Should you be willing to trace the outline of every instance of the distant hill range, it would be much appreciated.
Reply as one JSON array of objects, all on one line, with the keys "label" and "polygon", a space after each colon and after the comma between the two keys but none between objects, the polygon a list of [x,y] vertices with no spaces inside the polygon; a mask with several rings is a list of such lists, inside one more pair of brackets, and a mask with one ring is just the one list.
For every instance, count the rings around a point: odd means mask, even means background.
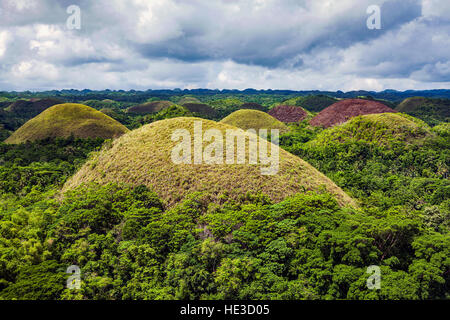
[{"label": "distant hill range", "polygon": [[[286,96],[286,99],[297,96],[319,95],[323,95],[341,99],[346,99],[364,97],[371,97],[375,99],[386,100],[399,103],[405,99],[413,97],[439,98],[450,99],[450,90],[445,89],[429,90],[409,90],[405,91],[387,90],[379,92],[362,90],[345,92],[341,91],[327,91],[311,90],[305,91],[283,90],[257,90],[253,89],[239,90],[232,90],[226,89],[222,90],[200,89],[183,90],[179,89],[169,90],[151,90],[141,91],[131,90],[127,91],[121,90],[111,90],[95,91],[86,89],[84,90],[57,90],[41,92],[0,92],[0,96],[12,99],[24,99],[48,97],[52,97],[59,98],[66,101],[77,101],[81,102],[90,99],[102,100],[105,99],[111,99],[116,101],[144,103],[150,98],[159,98],[164,101],[173,96],[179,96],[194,95],[198,97],[202,96],[229,95],[256,95],[260,94]],[[191,98],[189,100],[185,99],[177,104],[198,102]]]}]

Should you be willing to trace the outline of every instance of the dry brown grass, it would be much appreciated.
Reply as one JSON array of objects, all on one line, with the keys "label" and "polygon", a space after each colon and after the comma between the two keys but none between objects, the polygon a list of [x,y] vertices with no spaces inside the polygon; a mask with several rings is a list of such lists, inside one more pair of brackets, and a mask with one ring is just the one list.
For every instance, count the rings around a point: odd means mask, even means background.
[{"label": "dry brown grass", "polygon": [[[178,142],[173,142],[170,137],[175,129],[186,129],[190,131],[193,138],[194,121],[202,121],[204,131],[212,128],[217,129],[224,133],[228,129],[238,130],[240,135],[247,135],[244,131],[228,125],[204,119],[190,117],[168,119],[146,125],[123,136],[112,142],[109,147],[93,155],[89,161],[65,184],[64,190],[72,189],[84,183],[95,182],[102,184],[114,182],[136,185],[144,184],[151,188],[171,206],[184,199],[187,194],[197,191],[204,191],[208,193],[213,201],[218,201],[224,195],[228,198],[236,198],[248,192],[263,192],[275,201],[279,201],[290,195],[311,190],[317,191],[323,189],[335,195],[341,205],[355,205],[354,201],[328,178],[303,160],[279,148],[280,164],[278,175],[262,175],[260,170],[261,165],[239,164],[230,165],[224,164],[215,165],[197,164],[187,164],[175,165],[171,159],[171,151]],[[204,148],[210,142],[203,142]]]},{"label": "dry brown grass", "polygon": [[41,140],[46,138],[67,137],[72,136],[80,138],[93,138],[97,137],[106,138],[115,138],[129,131],[127,128],[115,120],[99,111],[85,105],[65,103],[53,106],[27,122],[9,137],[5,142],[11,144],[17,144],[29,141]]},{"label": "dry brown grass", "polygon": [[242,109],[234,112],[220,121],[222,123],[228,124],[245,130],[252,129],[258,130],[263,129],[278,129],[281,133],[289,131],[289,128],[285,124],[278,120],[273,117],[267,113],[258,110],[248,109]]}]

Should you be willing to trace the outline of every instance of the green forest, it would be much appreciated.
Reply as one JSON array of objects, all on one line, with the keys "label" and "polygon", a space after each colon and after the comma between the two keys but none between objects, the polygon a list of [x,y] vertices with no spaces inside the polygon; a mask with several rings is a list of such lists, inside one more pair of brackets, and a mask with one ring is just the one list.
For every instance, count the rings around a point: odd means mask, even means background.
[{"label": "green forest", "polygon": [[[356,93],[351,97],[328,93],[258,92],[191,93],[169,92],[81,92],[63,91],[39,93],[2,93],[0,100],[0,185],[0,300],[171,300],[175,299],[204,300],[234,299],[259,300],[403,300],[450,299],[450,151],[449,98],[426,98],[422,104],[402,96],[372,96]],[[66,136],[56,129],[45,138],[30,130],[40,131],[44,125],[30,127],[25,135],[22,126],[32,119],[41,119],[56,106],[46,107],[37,111],[34,100],[48,97],[59,99],[59,103],[81,104],[91,107],[99,119],[113,119],[123,128],[124,136],[133,135],[135,130],[167,119],[193,117],[218,121],[241,109],[267,112],[276,106],[289,105],[304,109],[306,116],[300,121],[285,123],[289,130],[280,135],[280,148],[308,163],[354,200],[356,205],[343,205],[326,187],[302,188],[279,201],[258,190],[242,190],[238,197],[231,197],[227,190],[213,198],[207,189],[190,193],[174,205],[169,205],[162,195],[150,185],[141,181],[133,182],[84,183],[69,189],[64,186],[72,176],[87,165],[95,166],[95,157],[104,152],[122,138],[101,136],[97,128],[82,128]],[[310,119],[348,98],[357,98],[370,103],[382,103],[393,112],[350,115],[345,121],[328,128],[310,125]],[[80,267],[81,288],[75,289],[67,287],[68,267],[73,265]],[[382,284],[379,289],[368,289],[368,266],[379,266]],[[170,101],[169,107],[137,113],[127,109],[160,101]],[[15,108],[19,101],[29,102],[24,108]],[[195,176],[186,178],[185,184],[194,184]],[[9,143],[13,137],[22,142]],[[64,122],[65,127],[70,128],[72,122]],[[50,118],[50,128],[57,120]],[[127,154],[130,159],[141,155]],[[104,175],[114,174],[105,169]]]}]

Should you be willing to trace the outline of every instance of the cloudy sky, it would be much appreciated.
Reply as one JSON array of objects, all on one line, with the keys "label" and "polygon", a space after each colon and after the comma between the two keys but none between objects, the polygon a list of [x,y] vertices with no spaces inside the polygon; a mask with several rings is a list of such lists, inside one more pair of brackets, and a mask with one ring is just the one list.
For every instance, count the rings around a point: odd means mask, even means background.
[{"label": "cloudy sky", "polygon": [[[97,89],[115,89],[206,88],[322,90],[342,90],[427,89],[450,88],[450,0],[81,0],[0,0],[0,90]],[[381,10],[381,30],[369,30],[366,22],[370,15],[366,9],[371,5],[378,5]],[[80,8],[80,29],[69,29],[67,8],[73,4]]]}]

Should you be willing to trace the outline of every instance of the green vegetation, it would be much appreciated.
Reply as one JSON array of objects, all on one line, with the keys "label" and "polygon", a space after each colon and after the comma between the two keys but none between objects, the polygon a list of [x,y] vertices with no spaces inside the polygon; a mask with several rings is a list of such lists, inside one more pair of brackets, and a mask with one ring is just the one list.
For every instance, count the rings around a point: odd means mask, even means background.
[{"label": "green vegetation", "polygon": [[288,127],[283,123],[266,113],[261,111],[256,110],[242,109],[234,112],[225,118],[220,122],[226,124],[240,128],[244,130],[252,129],[257,130],[262,129],[266,129],[270,131],[272,129],[277,129],[281,131],[279,132],[284,132],[288,131]]},{"label": "green vegetation", "polygon": [[[403,115],[393,114],[385,115],[371,115],[359,117],[335,128],[327,129],[321,132],[317,127],[313,129],[306,125],[300,126],[293,132],[280,138],[280,145],[292,153],[301,157],[332,179],[335,183],[367,207],[386,210],[398,206],[424,216],[435,214],[445,220],[450,218],[450,183],[448,179],[450,164],[450,141],[448,137],[448,130],[436,130],[436,134],[431,134],[428,126],[419,120],[411,121]],[[384,126],[380,119],[388,120]],[[400,123],[396,117],[404,118]]]},{"label": "green vegetation", "polygon": [[323,131],[311,142],[315,144],[323,146],[336,141],[342,143],[351,141],[355,141],[359,142],[363,141],[380,146],[391,147],[396,143],[400,143],[409,142],[414,139],[417,144],[419,140],[431,135],[430,127],[420,120],[404,114],[392,113],[383,113],[381,114],[372,114],[355,117],[345,123]]},{"label": "green vegetation", "polygon": [[81,104],[88,106],[97,110],[105,109],[107,108],[112,109],[116,109],[121,107],[121,104],[115,101],[109,100],[110,99],[105,99],[101,101],[97,100],[87,100],[82,102]]},{"label": "green vegetation", "polygon": [[11,144],[17,144],[26,142],[58,137],[65,138],[72,136],[82,138],[94,138],[98,137],[105,138],[113,138],[121,135],[128,131],[128,129],[113,119],[98,111],[87,106],[79,104],[60,104],[52,107],[46,110],[36,117],[30,120],[10,136],[5,142]]},{"label": "green vegetation", "polygon": [[216,111],[218,113],[218,117],[221,119],[225,118],[225,117],[234,112],[240,109],[240,108],[243,103],[242,101],[236,98],[227,98],[223,99],[220,99],[214,100],[209,103]]},{"label": "green vegetation", "polygon": [[[266,197],[249,195],[240,202],[229,201],[212,208],[201,194],[195,194],[174,208],[166,210],[153,192],[142,186],[133,188],[116,185],[90,185],[72,191],[60,202],[34,194],[21,199],[1,199],[0,204],[6,210],[1,220],[0,297],[6,299],[18,298],[25,299],[429,299],[448,298],[449,268],[449,236],[434,231],[426,226],[418,216],[396,210],[391,210],[374,214],[341,209],[331,195],[311,193],[293,196],[279,203],[273,203]],[[66,267],[74,264],[81,268],[81,290],[65,289]],[[367,265],[380,265],[383,279],[381,290],[367,290]],[[13,203],[21,203],[20,208]]]},{"label": "green vegetation", "polygon": [[401,102],[396,109],[397,111],[406,113],[423,120],[424,121],[431,125],[436,125],[443,121],[450,122],[450,99],[435,99],[419,97],[414,97],[412,98],[408,98]]},{"label": "green vegetation", "polygon": [[104,140],[100,138],[92,139],[76,139],[72,137],[66,139],[61,138],[51,139],[47,139],[35,142],[29,142],[22,144],[0,144],[0,193],[26,194],[32,190],[43,191],[56,186],[61,187],[68,177],[69,177],[80,167],[91,152],[98,149],[102,144]]},{"label": "green vegetation", "polygon": [[[276,176],[261,176],[260,165],[174,165],[169,154],[176,143],[170,139],[174,129],[187,129],[193,137],[193,121],[202,121],[203,129],[237,129],[229,125],[192,117],[201,116],[180,105],[172,105],[155,113],[143,115],[128,113],[126,108],[148,102],[165,101],[208,104],[221,118],[239,110],[244,103],[257,103],[265,107],[276,105],[299,95],[291,92],[259,92],[250,89],[243,92],[225,92],[153,91],[142,92],[70,90],[41,93],[4,93],[0,98],[0,138],[8,135],[30,119],[32,111],[4,111],[13,101],[52,97],[73,102],[83,102],[103,113],[80,107],[50,116],[45,111],[37,117],[47,118],[36,131],[59,119],[65,122],[64,130],[73,130],[86,114],[102,124],[107,115],[133,130],[114,140],[105,140],[101,137],[84,139],[71,135],[16,144],[0,143],[0,299],[264,299],[450,299],[450,127],[437,108],[419,108],[424,115],[417,118],[401,113],[378,114],[359,116],[333,128],[312,127],[305,121],[287,125],[288,130],[280,136],[280,169]],[[81,270],[81,290],[71,290],[66,287],[67,267],[77,265]],[[369,265],[381,267],[381,290],[369,290],[366,285]],[[246,117],[248,126],[255,128],[259,121]],[[386,96],[399,97],[400,93],[385,92]],[[16,107],[31,105],[19,102]],[[341,93],[338,98],[349,98]]]},{"label": "green vegetation", "polygon": [[202,103],[198,98],[191,96],[183,96],[185,97],[180,97],[180,99],[176,102],[180,105],[183,105],[189,103]]},{"label": "green vegetation", "polygon": [[311,112],[319,112],[338,101],[339,100],[325,95],[310,95],[306,96],[298,97],[290,99],[278,104],[284,105],[288,105],[299,106]]},{"label": "green vegetation", "polygon": [[169,101],[152,101],[154,102],[149,102],[142,104],[130,107],[127,111],[130,113],[141,114],[156,113],[160,111],[173,105],[174,105],[174,103]]}]

